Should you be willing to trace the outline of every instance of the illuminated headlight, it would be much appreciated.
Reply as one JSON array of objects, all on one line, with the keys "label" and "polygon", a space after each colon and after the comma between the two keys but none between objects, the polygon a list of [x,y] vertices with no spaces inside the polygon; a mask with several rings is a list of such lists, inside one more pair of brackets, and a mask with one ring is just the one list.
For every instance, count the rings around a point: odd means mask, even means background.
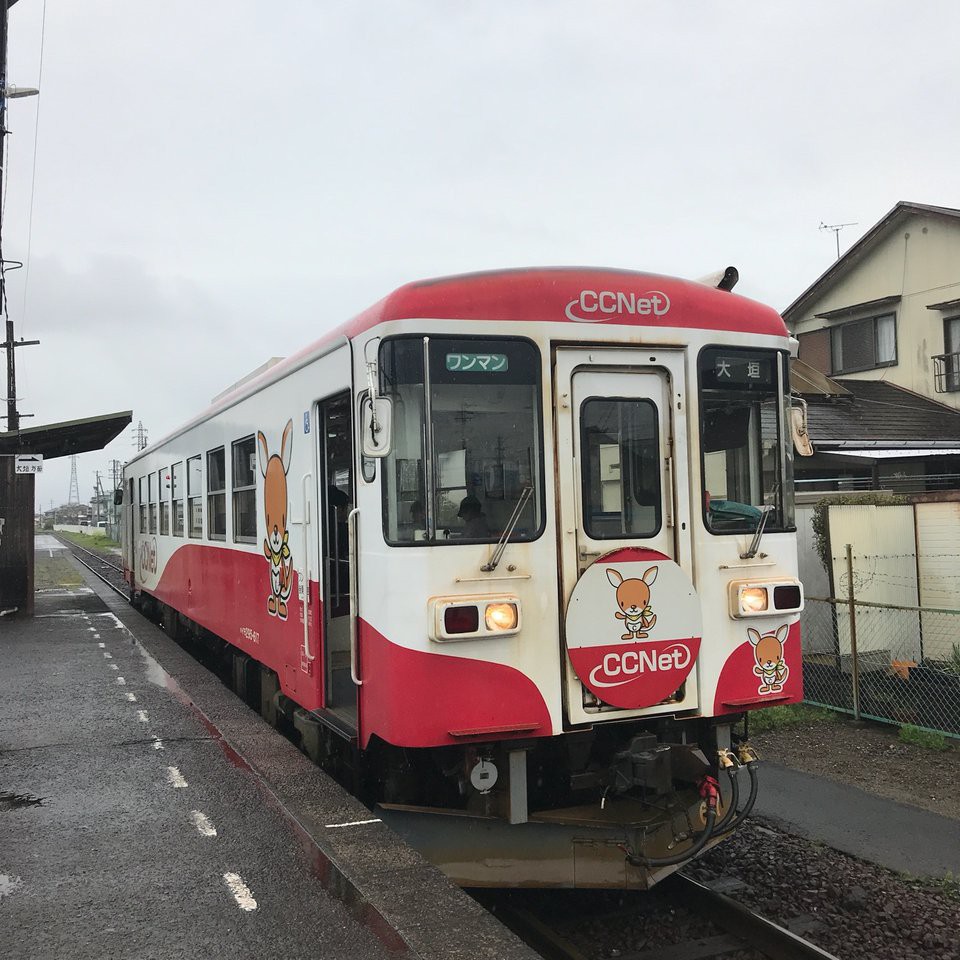
[{"label": "illuminated headlight", "polygon": [[763,612],[768,609],[768,594],[766,588],[754,586],[745,587],[740,591],[739,604],[741,612],[748,615]]},{"label": "illuminated headlight", "polygon": [[800,612],[804,606],[802,585],[797,580],[772,580],[768,581],[733,581],[728,584],[729,615],[736,619]]},{"label": "illuminated headlight", "polygon": [[517,604],[499,602],[487,604],[485,614],[485,623],[488,631],[501,633],[513,631],[517,628],[519,618]]},{"label": "illuminated headlight", "polygon": [[431,601],[432,610],[430,639],[439,642],[510,636],[519,632],[521,624],[520,602],[518,598],[511,596],[463,596],[435,598]]}]

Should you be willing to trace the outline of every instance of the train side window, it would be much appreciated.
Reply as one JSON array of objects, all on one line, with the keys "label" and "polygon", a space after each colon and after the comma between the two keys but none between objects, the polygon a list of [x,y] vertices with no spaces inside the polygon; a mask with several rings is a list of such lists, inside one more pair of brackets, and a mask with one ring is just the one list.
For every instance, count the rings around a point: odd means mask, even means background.
[{"label": "train side window", "polygon": [[160,533],[163,536],[168,536],[170,532],[170,504],[169,500],[170,478],[170,473],[169,469],[163,469],[158,473],[159,487],[159,499]]},{"label": "train side window", "polygon": [[226,539],[225,478],[225,451],[224,446],[207,452],[207,520],[208,526],[207,535],[209,539],[222,540]]},{"label": "train side window", "polygon": [[148,476],[148,492],[149,502],[148,507],[149,533],[156,534],[158,529],[157,500],[158,484],[158,477],[157,473],[150,473]]},{"label": "train side window", "polygon": [[147,533],[147,488],[146,477],[140,477],[138,483],[139,531],[142,535]]},{"label": "train side window", "polygon": [[233,538],[235,542],[255,542],[257,530],[256,495],[256,477],[257,473],[255,437],[253,435],[232,443],[232,486]]},{"label": "train side window", "polygon": [[189,525],[189,537],[194,538],[201,538],[203,529],[203,496],[202,463],[201,456],[197,455],[187,459],[187,486]]},{"label": "train side window", "polygon": [[178,537],[184,537],[184,512],[183,489],[183,461],[172,464],[171,471],[172,528],[172,535]]}]

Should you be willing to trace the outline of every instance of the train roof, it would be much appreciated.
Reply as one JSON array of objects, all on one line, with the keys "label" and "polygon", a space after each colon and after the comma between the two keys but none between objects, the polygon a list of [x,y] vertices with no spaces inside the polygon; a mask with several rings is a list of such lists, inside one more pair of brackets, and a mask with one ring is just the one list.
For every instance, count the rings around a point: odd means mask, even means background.
[{"label": "train roof", "polygon": [[[403,319],[460,319],[474,321],[518,321],[567,322],[711,329],[787,337],[784,321],[773,308],[702,283],[638,271],[580,267],[548,267],[501,270],[459,275],[416,281],[402,286],[340,328],[339,332],[354,337],[378,323]],[[656,310],[637,309],[637,300],[649,300],[653,294],[662,298]],[[598,303],[601,293],[607,295],[605,304]],[[595,305],[605,309],[583,312]],[[732,310],[731,297],[737,308]]]},{"label": "train roof", "polygon": [[400,287],[349,321],[325,333],[322,337],[257,376],[241,381],[236,390],[217,397],[215,402],[206,410],[143,451],[148,452],[187,429],[301,367],[340,342],[345,343],[384,322],[411,319],[438,319],[504,322],[566,322],[576,326],[648,326],[712,330],[782,337],[790,336],[780,315],[773,308],[704,283],[625,269],[578,267],[513,268],[413,281]]}]

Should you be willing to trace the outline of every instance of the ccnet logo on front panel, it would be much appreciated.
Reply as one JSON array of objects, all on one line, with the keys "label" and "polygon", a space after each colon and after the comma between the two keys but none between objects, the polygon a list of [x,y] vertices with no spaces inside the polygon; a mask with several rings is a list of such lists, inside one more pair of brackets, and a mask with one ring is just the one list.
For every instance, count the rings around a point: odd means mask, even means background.
[{"label": "ccnet logo on front panel", "polygon": [[702,635],[699,599],[687,575],[669,558],[654,550],[627,547],[600,558],[584,573],[574,589],[568,609],[566,624],[567,652],[580,681],[603,702],[628,710],[654,705],[678,690],[696,662]]}]

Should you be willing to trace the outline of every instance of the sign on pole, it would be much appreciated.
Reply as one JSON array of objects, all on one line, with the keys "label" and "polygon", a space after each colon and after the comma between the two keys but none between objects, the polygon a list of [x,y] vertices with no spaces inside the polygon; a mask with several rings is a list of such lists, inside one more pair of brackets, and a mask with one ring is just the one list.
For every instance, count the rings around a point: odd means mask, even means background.
[{"label": "sign on pole", "polygon": [[20,454],[15,456],[15,474],[37,474],[43,471],[43,455]]}]

